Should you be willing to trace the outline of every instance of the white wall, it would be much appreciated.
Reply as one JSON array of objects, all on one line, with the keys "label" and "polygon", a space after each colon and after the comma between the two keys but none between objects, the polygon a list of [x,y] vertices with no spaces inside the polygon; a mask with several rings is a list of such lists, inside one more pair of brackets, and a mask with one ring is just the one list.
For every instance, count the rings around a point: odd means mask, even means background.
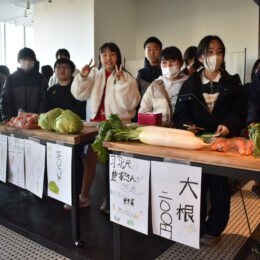
[{"label": "white wall", "polygon": [[95,0],[95,60],[98,61],[98,51],[100,46],[106,42],[113,42],[117,44],[120,49],[122,58],[126,58],[126,60],[131,60],[136,58],[136,29],[137,25],[136,20],[136,2],[133,0]]},{"label": "white wall", "polygon": [[198,45],[199,41],[206,35],[211,34],[220,36],[224,42],[227,52],[242,51],[246,46],[248,55],[247,62],[247,80],[250,80],[250,72],[254,62],[257,58],[258,54],[258,28],[259,24],[258,15],[258,6],[251,0],[174,0],[141,0],[137,2],[137,25],[136,32],[137,41],[136,52],[136,60],[143,59],[143,43],[147,37],[154,35],[160,38],[165,48],[170,45],[176,45],[183,53],[189,45]]},{"label": "white wall", "polygon": [[67,48],[71,55],[71,59],[75,64],[77,68],[81,69],[84,64],[94,55],[94,0],[54,0],[51,5],[46,2],[48,1],[39,3],[34,6],[34,17],[33,15],[34,23],[33,27],[34,29],[34,45],[36,54],[42,65],[50,64],[52,67],[55,61],[55,54],[58,48]]}]

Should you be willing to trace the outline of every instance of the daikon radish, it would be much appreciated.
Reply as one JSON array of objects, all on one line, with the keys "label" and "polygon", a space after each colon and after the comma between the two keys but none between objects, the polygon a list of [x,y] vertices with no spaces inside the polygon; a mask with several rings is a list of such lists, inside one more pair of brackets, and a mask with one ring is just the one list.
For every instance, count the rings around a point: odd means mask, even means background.
[{"label": "daikon radish", "polygon": [[190,149],[200,149],[204,147],[209,146],[209,144],[204,143],[201,139],[194,136],[184,135],[179,134],[171,132],[165,132],[153,131],[147,130],[149,131],[143,130],[139,135],[139,140],[144,143],[152,145],[171,147],[177,148]]},{"label": "daikon radish", "polygon": [[166,132],[179,134],[191,136],[195,136],[195,134],[193,132],[185,130],[172,128],[163,127],[155,126],[143,126],[145,127],[140,127],[136,128],[136,131],[141,132],[141,131],[145,131],[162,132]]}]

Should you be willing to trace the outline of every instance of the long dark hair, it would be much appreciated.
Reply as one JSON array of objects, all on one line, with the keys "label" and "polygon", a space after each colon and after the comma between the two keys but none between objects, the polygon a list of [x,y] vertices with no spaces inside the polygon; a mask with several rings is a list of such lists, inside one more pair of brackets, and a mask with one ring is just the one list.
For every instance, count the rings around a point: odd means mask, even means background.
[{"label": "long dark hair", "polygon": [[[215,40],[218,41],[222,49],[223,53],[223,57],[225,57],[225,46],[223,42],[218,36],[212,35],[207,35],[209,36],[205,36],[200,42],[197,49],[197,57],[203,56],[201,55],[207,56],[207,55],[209,48],[210,43]],[[224,69],[225,69],[225,64],[224,59],[222,65],[221,63],[221,68]]]},{"label": "long dark hair", "polygon": [[251,72],[251,81],[253,81],[255,74],[255,72],[258,67],[259,65],[260,67],[260,59],[257,59],[259,60],[255,60],[257,61],[255,62]]},{"label": "long dark hair", "polygon": [[105,43],[100,47],[99,52],[99,65],[98,69],[100,69],[102,66],[101,59],[100,57],[102,53],[104,53],[107,48],[112,52],[115,52],[117,56],[117,65],[118,69],[119,69],[122,62],[121,53],[119,48],[115,43],[111,42],[107,43]]}]

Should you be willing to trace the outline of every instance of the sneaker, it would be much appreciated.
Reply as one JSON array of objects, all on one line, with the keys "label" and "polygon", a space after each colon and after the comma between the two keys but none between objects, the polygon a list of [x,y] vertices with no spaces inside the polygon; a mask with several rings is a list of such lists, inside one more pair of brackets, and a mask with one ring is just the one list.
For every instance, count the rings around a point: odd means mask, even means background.
[{"label": "sneaker", "polygon": [[[91,203],[90,198],[88,197],[83,197],[80,193],[79,198],[79,208],[83,208],[90,207]],[[65,210],[71,210],[72,206],[68,205],[69,204],[65,204],[64,207]]]},{"label": "sneaker", "polygon": [[252,188],[252,190],[251,191],[254,196],[259,197],[260,197],[260,187],[258,186],[253,185]]},{"label": "sneaker", "polygon": [[110,212],[110,210],[107,204],[107,202],[106,198],[104,198],[102,203],[100,207],[100,211],[104,213],[109,214]]},{"label": "sneaker", "polygon": [[217,236],[213,236],[206,234],[204,234],[200,239],[200,243],[205,245],[209,246],[217,244],[220,239],[220,236],[216,237]]}]

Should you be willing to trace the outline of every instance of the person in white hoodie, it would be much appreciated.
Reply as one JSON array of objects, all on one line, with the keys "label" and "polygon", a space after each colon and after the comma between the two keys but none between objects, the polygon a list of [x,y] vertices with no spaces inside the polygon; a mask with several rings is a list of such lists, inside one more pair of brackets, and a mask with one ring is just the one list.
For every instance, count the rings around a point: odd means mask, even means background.
[{"label": "person in white hoodie", "polygon": [[[121,54],[119,48],[115,43],[104,43],[99,50],[99,66],[97,70],[95,67],[95,63],[92,67],[92,58],[89,64],[83,67],[80,74],[76,75],[72,84],[71,91],[72,95],[77,99],[83,101],[90,99],[91,121],[99,122],[105,120],[109,117],[110,114],[118,114],[119,118],[125,123],[130,122],[135,115],[136,111],[136,107],[139,103],[141,98],[136,80],[122,67]],[[90,206],[90,200],[89,191],[95,176],[95,172],[97,161],[97,155],[89,144],[86,157],[84,159],[84,172],[80,198],[80,207],[86,207]],[[64,209],[70,209],[70,206],[65,204]]]},{"label": "person in white hoodie", "polygon": [[138,113],[162,113],[162,121],[163,125],[171,126],[172,117],[175,107],[178,95],[179,92],[183,84],[188,77],[180,72],[180,70],[183,64],[182,53],[178,48],[172,46],[164,49],[163,50],[160,57],[160,64],[162,72],[162,76],[160,76],[151,83],[144,95],[142,99]]}]

